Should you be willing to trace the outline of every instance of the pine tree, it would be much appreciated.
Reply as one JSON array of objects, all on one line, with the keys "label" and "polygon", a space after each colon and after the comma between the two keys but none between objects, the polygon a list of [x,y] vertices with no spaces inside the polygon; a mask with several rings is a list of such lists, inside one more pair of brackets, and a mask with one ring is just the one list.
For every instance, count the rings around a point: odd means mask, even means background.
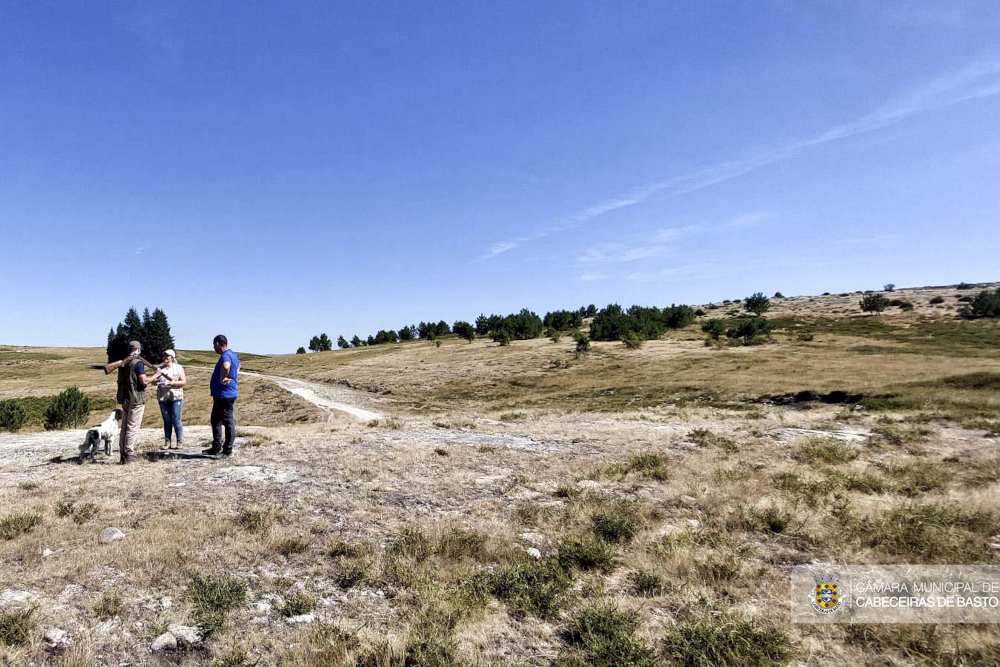
[{"label": "pine tree", "polygon": [[319,351],[328,351],[332,350],[332,342],[326,333],[322,333],[319,338]]},{"label": "pine tree", "polygon": [[355,334],[351,340],[351,346],[355,348],[363,346],[365,343]]},{"label": "pine tree", "polygon": [[320,351],[320,341],[319,337],[314,335],[310,340],[309,345],[309,351],[316,352]]},{"label": "pine tree", "polygon": [[350,345],[343,335],[339,335],[337,340],[337,344],[339,348],[344,349],[348,348]]},{"label": "pine tree", "polygon": [[158,362],[162,357],[163,352],[168,349],[173,349],[175,344],[171,334],[168,320],[166,314],[159,308],[155,308],[149,320],[148,324],[144,324],[146,338],[142,342],[144,355],[151,361]]}]

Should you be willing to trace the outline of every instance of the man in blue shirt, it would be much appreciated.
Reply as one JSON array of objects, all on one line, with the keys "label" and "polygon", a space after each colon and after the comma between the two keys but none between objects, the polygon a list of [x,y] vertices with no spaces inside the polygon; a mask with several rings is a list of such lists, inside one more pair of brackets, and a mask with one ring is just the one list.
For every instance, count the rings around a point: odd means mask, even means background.
[{"label": "man in blue shirt", "polygon": [[240,363],[235,353],[229,349],[226,336],[219,334],[213,340],[214,351],[221,356],[215,367],[210,384],[213,406],[211,417],[213,440],[210,448],[202,451],[208,455],[216,455],[231,456],[235,435],[235,427],[234,404],[238,396],[237,378]]}]

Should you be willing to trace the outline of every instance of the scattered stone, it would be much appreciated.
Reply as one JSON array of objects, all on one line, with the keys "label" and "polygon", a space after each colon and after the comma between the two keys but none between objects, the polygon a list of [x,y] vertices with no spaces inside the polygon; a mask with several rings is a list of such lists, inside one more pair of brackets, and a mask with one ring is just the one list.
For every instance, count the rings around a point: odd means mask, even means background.
[{"label": "scattered stone", "polygon": [[787,442],[801,438],[831,438],[851,443],[862,443],[866,440],[868,436],[860,432],[849,430],[831,430],[831,431],[808,429],[794,428],[779,428],[768,431],[767,434],[772,437],[781,442]]},{"label": "scattered stone", "polygon": [[251,483],[261,483],[265,482],[284,483],[295,481],[298,477],[296,472],[268,469],[258,466],[247,466],[234,466],[223,469],[216,474],[212,481],[223,482],[239,481]]},{"label": "scattered stone", "polygon": [[600,484],[593,480],[582,480],[577,482],[575,486],[578,490],[583,491],[596,490],[600,488]]},{"label": "scattered stone", "polygon": [[539,549],[532,547],[526,548],[526,554],[534,559],[539,560],[543,557]]},{"label": "scattered stone", "polygon": [[161,599],[160,604],[163,609],[169,609],[173,606],[173,602],[171,597],[165,597]]},{"label": "scattered stone", "polygon": [[691,496],[687,495],[682,495],[679,499],[682,504],[689,507],[697,506],[697,499]]},{"label": "scattered stone", "polygon": [[272,604],[265,602],[257,602],[255,605],[255,609],[256,613],[260,615],[264,615],[269,614],[272,610]]},{"label": "scattered stone", "polygon": [[535,547],[541,547],[546,543],[545,537],[537,533],[529,532],[520,533],[520,539],[526,543]]},{"label": "scattered stone", "polygon": [[687,523],[690,528],[696,529],[700,527],[700,522],[696,519],[687,519]]},{"label": "scattered stone", "polygon": [[157,637],[151,645],[151,651],[156,652],[171,650],[176,650],[178,646],[178,640],[172,633],[166,632]]},{"label": "scattered stone", "polygon": [[44,638],[46,643],[51,647],[55,648],[67,646],[70,643],[68,639],[66,631],[56,628],[52,628],[45,633]]},{"label": "scattered stone", "polygon": [[54,553],[53,550],[49,549],[50,548],[46,548],[41,552],[41,556],[44,558],[50,557]]},{"label": "scattered stone", "polygon": [[179,483],[175,483],[169,484],[166,486],[169,488],[177,488],[182,487],[186,485],[186,482],[177,482]]},{"label": "scattered stone", "polygon": [[175,637],[181,643],[189,646],[193,646],[202,642],[202,632],[200,628],[195,626],[184,626],[172,624],[167,627],[167,632]]},{"label": "scattered stone", "polygon": [[315,619],[314,615],[310,614],[303,614],[305,615],[294,616],[287,619],[288,624],[307,624],[312,623]]},{"label": "scattered stone", "polygon": [[503,479],[503,475],[499,475],[495,476],[490,476],[480,477],[475,480],[475,484],[478,486],[488,486],[493,484]]},{"label": "scattered stone", "polygon": [[269,623],[269,618],[266,616],[258,616],[260,617],[255,617],[251,619],[251,623],[257,625],[265,625]]},{"label": "scattered stone", "polygon": [[105,544],[119,541],[125,538],[124,532],[117,528],[109,527],[102,530],[99,535],[99,540]]}]

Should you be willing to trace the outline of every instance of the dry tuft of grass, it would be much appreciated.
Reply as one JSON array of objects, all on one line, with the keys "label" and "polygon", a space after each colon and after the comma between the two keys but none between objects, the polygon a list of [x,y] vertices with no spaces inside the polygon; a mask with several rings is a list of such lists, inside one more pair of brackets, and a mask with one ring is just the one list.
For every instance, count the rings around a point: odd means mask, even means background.
[{"label": "dry tuft of grass", "polygon": [[19,647],[27,644],[38,623],[36,614],[34,610],[19,610],[17,611],[0,613],[0,645],[11,647]]},{"label": "dry tuft of grass", "polygon": [[126,608],[124,601],[120,593],[116,591],[105,591],[92,609],[94,616],[100,620],[104,621],[123,616]]}]

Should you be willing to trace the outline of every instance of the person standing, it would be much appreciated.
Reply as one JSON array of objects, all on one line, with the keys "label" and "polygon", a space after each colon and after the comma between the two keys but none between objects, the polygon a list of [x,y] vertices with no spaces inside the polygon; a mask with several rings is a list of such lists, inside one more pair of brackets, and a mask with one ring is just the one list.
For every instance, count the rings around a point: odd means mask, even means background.
[{"label": "person standing", "polygon": [[130,341],[129,346],[129,356],[119,368],[117,382],[117,400],[122,408],[122,423],[119,443],[121,464],[136,463],[135,446],[144,413],[146,398],[146,386],[159,379],[161,372],[158,368],[151,377],[147,377],[144,363],[139,357],[142,345],[137,341]]},{"label": "person standing", "polygon": [[240,363],[235,353],[229,349],[226,336],[219,334],[213,340],[214,351],[221,356],[215,367],[210,383],[210,387],[213,403],[211,422],[213,433],[213,440],[210,448],[203,450],[205,455],[216,455],[231,456],[235,437],[235,427],[234,404],[238,396],[237,380]]},{"label": "person standing", "polygon": [[181,420],[181,414],[183,402],[183,388],[186,383],[186,377],[183,367],[177,362],[174,350],[168,349],[163,352],[163,365],[161,369],[161,377],[157,385],[157,397],[164,426],[164,450],[171,449],[171,431],[176,435],[176,449],[183,448],[183,432]]}]

